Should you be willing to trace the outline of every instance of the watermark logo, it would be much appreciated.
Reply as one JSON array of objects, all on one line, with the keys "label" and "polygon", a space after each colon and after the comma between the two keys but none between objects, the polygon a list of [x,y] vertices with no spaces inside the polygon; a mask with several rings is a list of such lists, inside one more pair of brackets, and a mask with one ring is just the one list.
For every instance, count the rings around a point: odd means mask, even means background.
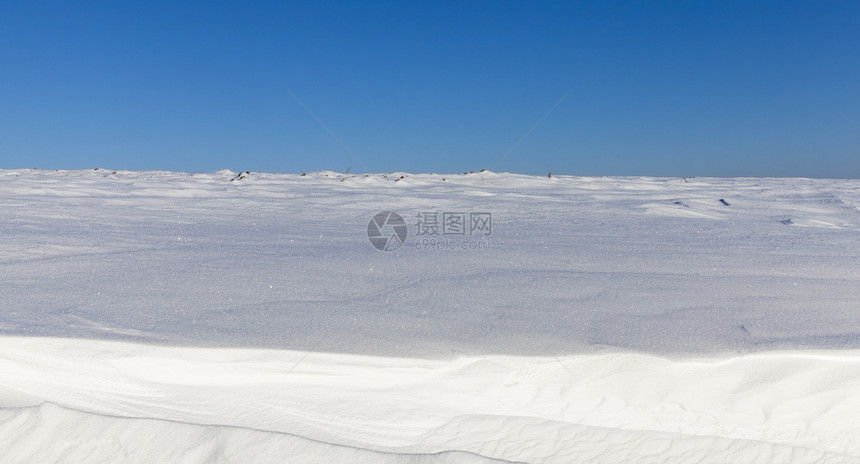
[{"label": "watermark logo", "polygon": [[490,212],[442,212],[440,221],[440,213],[436,212],[418,212],[417,230],[416,235],[420,236],[449,235],[471,236],[476,235],[482,235],[487,236],[492,235],[492,217]]},{"label": "watermark logo", "polygon": [[[490,247],[486,237],[493,234],[492,214],[488,212],[467,212],[463,211],[447,212],[423,211],[417,213],[414,232],[416,249],[437,251],[459,249],[486,249]],[[408,236],[408,227],[402,216],[389,210],[375,214],[368,224],[367,235],[372,245],[380,251],[392,251],[398,249],[405,243]],[[473,240],[478,236],[480,240]]]},{"label": "watermark logo", "polygon": [[392,251],[401,247],[407,238],[408,230],[405,220],[399,214],[389,211],[384,211],[375,214],[368,224],[367,229],[367,236],[373,246],[381,251]]}]

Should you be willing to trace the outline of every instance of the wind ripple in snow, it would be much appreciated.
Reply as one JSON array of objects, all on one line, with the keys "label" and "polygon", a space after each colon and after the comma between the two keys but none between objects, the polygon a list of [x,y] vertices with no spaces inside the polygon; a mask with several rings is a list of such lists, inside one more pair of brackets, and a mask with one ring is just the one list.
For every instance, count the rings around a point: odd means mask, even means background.
[{"label": "wind ripple in snow", "polygon": [[73,410],[49,403],[40,406],[22,409],[0,410],[0,448],[3,462],[7,464],[39,463],[43,464],[75,462],[93,464],[122,462],[147,464],[158,463],[194,464],[205,463],[279,463],[325,464],[369,462],[387,464],[484,464],[513,462],[482,457],[473,453],[457,451],[446,451],[433,454],[412,454],[388,453],[312,440],[300,436],[236,427],[192,424],[165,420],[116,417]]},{"label": "wind ripple in snow", "polygon": [[48,462],[70,456],[96,455],[90,462],[114,462],[124,449],[142,453],[141,462],[260,462],[302,452],[310,458],[318,455],[375,462],[485,462],[489,459],[537,463],[722,462],[859,462],[860,453],[860,352],[775,352],[726,357],[668,359],[636,353],[609,353],[551,357],[490,356],[435,360],[252,349],[218,349],[163,347],[106,341],[4,337],[0,339],[0,408],[0,450],[8,450],[2,462]]}]

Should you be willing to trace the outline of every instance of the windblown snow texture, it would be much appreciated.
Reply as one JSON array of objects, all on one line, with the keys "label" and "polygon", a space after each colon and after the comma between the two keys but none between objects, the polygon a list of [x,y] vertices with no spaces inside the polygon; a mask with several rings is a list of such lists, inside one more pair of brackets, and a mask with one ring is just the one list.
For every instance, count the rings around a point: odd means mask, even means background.
[{"label": "windblown snow texture", "polygon": [[[487,172],[463,174],[308,174],[119,172],[0,170],[0,462],[285,462],[648,462],[858,462],[860,399],[860,181],[796,179],[718,179],[537,177]],[[408,224],[407,240],[393,251],[379,251],[368,238],[368,222],[382,211],[397,212]],[[428,218],[446,214],[491,216],[492,231],[418,235]]]}]

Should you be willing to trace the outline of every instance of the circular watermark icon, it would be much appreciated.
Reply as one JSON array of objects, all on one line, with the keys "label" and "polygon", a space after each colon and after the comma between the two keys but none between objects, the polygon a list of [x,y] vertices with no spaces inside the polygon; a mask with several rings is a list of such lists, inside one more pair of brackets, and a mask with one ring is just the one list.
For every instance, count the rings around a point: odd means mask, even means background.
[{"label": "circular watermark icon", "polygon": [[405,221],[399,214],[389,211],[378,212],[369,222],[367,229],[367,236],[373,246],[381,251],[392,251],[401,247],[407,238],[407,226]]}]

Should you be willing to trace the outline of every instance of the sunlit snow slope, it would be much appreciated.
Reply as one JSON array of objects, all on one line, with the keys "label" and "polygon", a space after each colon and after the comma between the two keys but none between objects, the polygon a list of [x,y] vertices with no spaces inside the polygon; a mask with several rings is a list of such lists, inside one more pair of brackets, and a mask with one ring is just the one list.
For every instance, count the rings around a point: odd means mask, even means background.
[{"label": "sunlit snow slope", "polygon": [[[295,174],[0,170],[0,462],[860,462],[860,309],[860,180],[535,177],[485,172],[460,175],[404,174],[343,175],[329,172]],[[399,212],[409,228],[405,243],[394,251],[378,251],[367,238],[369,220],[380,211]],[[465,218],[463,233],[442,234],[444,213]],[[469,215],[491,218],[492,229],[470,230]],[[420,235],[433,215],[438,215],[440,233]]]}]

